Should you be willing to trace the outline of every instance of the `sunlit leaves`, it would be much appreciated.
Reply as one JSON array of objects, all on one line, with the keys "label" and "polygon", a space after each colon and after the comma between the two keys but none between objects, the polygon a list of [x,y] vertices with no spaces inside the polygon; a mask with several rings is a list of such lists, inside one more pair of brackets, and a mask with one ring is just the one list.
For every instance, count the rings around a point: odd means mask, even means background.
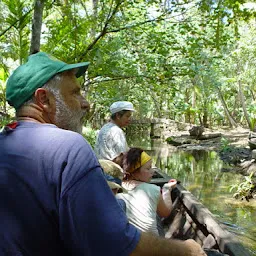
[{"label": "sunlit leaves", "polygon": [[[88,1],[75,0],[69,1],[60,0],[45,2],[41,42],[41,50],[48,52],[67,62],[84,61],[90,61],[87,84],[88,98],[94,105],[93,111],[100,111],[105,114],[109,105],[112,101],[120,99],[134,101],[141,114],[149,116],[164,116],[184,121],[184,115],[191,115],[193,122],[200,122],[198,117],[207,111],[210,119],[214,120],[225,114],[220,106],[217,88],[223,92],[223,98],[230,109],[237,105],[237,90],[236,81],[240,76],[249,89],[245,93],[246,97],[254,97],[253,93],[256,82],[254,74],[256,48],[252,37],[249,44],[240,39],[241,45],[237,44],[239,39],[238,35],[246,32],[238,30],[241,20],[248,20],[255,14],[252,10],[244,7],[244,1],[190,0],[173,1],[141,0],[108,0]],[[0,45],[4,63],[8,59],[22,61],[27,57],[28,53],[32,11],[34,0],[4,0],[1,4],[3,11],[0,15],[1,25],[3,29],[11,28],[2,36]],[[237,59],[241,60],[242,72],[238,75],[236,71]],[[251,116],[254,108],[247,106]],[[241,112],[238,108],[237,112],[240,120]],[[240,50],[235,53],[236,47]]]},{"label": "sunlit leaves", "polygon": [[14,60],[18,59],[21,64],[26,57],[27,57],[29,45],[29,31],[30,33],[29,23],[31,20],[31,12],[32,8],[31,5],[31,1],[21,0],[3,0],[4,5],[3,7],[6,11],[4,15],[5,17],[3,22],[3,26],[5,29],[4,34],[2,34],[1,38],[5,38],[4,44],[0,43],[0,47],[4,49],[8,49],[6,56],[11,55]]}]

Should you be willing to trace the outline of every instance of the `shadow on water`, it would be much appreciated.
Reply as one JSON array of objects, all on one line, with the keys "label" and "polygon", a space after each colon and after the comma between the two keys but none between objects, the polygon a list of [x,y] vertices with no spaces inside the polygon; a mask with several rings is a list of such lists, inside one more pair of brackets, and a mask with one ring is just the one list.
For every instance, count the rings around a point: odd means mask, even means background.
[{"label": "shadow on water", "polygon": [[183,186],[196,196],[230,232],[234,233],[243,244],[250,251],[252,255],[256,255],[256,207],[247,202],[240,202],[232,198],[233,192],[230,192],[230,185],[243,181],[243,177],[239,174],[222,171],[223,163],[219,158],[216,152],[199,151],[199,150],[187,152],[178,150],[174,147],[166,144],[159,140],[144,139],[141,137],[137,139],[133,136],[132,141],[128,141],[129,145],[143,148],[145,150],[153,157],[154,164],[173,178],[175,178],[181,182]]}]

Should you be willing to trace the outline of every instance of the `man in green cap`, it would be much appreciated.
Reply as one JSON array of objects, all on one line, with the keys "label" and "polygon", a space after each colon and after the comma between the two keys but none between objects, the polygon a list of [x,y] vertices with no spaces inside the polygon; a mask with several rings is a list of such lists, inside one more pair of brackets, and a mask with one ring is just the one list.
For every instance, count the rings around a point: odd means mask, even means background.
[{"label": "man in green cap", "polygon": [[7,125],[0,134],[0,245],[0,255],[31,255],[36,256],[97,255],[162,255],[195,256],[205,255],[198,244],[191,240],[185,241],[165,240],[146,233],[142,233],[129,223],[125,215],[107,184],[99,163],[91,147],[80,134],[81,130],[83,117],[89,107],[88,103],[82,96],[80,92],[80,86],[76,79],[86,71],[89,63],[68,64],[58,60],[45,53],[41,52],[30,56],[27,62],[15,70],[8,80],[6,91],[7,100],[16,110],[17,122]]},{"label": "man in green cap", "polygon": [[29,120],[34,119],[43,123],[52,123],[61,128],[74,131],[81,133],[82,125],[82,118],[89,107],[89,105],[81,95],[80,92],[80,86],[76,80],[76,77],[83,75],[90,63],[86,62],[75,64],[67,64],[43,52],[38,53],[30,56],[28,62],[16,69],[10,77],[7,82],[6,94],[7,100],[16,110],[18,120]]}]

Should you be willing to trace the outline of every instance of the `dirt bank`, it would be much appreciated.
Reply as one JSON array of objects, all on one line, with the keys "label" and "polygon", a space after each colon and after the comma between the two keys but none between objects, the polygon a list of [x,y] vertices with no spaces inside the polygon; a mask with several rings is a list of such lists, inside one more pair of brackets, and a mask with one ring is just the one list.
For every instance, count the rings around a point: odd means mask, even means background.
[{"label": "dirt bank", "polygon": [[256,176],[256,162],[254,158],[252,158],[252,151],[248,144],[249,129],[245,129],[240,127],[235,129],[229,130],[231,129],[205,129],[200,139],[195,136],[190,136],[189,131],[174,131],[166,136],[167,142],[185,151],[197,150],[216,151],[219,155],[222,160],[229,165],[230,171],[234,171],[239,172],[245,175],[249,175],[253,170]]},{"label": "dirt bank", "polygon": [[250,131],[248,129],[238,128],[237,129],[229,130],[224,129],[212,130],[205,129],[203,133],[197,134],[192,134],[191,131],[179,132],[177,131],[167,138],[167,142],[185,151],[199,150],[214,151],[218,152],[220,158],[226,163],[225,168],[222,168],[222,171],[229,172],[233,172],[240,173],[246,176],[252,175],[252,179],[249,178],[250,182],[245,185],[250,187],[243,191],[238,189],[234,196],[238,199],[240,198],[245,201],[249,201],[251,199],[256,199],[256,150],[251,150],[248,143]]}]

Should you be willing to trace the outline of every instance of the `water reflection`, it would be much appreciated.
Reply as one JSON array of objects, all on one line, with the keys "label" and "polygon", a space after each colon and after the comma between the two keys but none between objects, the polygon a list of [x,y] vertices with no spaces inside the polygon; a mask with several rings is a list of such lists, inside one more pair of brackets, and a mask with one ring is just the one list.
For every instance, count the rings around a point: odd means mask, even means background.
[{"label": "water reflection", "polygon": [[217,152],[194,151],[186,152],[177,150],[175,147],[166,144],[159,140],[142,140],[141,137],[137,141],[133,135],[133,140],[130,142],[128,137],[129,145],[141,147],[149,152],[149,153],[153,158],[155,165],[172,177],[177,179],[203,203],[227,229],[237,235],[238,239],[243,243],[245,247],[249,249],[252,255],[256,255],[256,229],[255,225],[256,221],[256,208],[251,206],[251,204],[246,202],[240,202],[232,198],[232,192],[230,192],[230,185],[243,181],[243,176],[233,173],[221,171],[224,163],[218,158]]}]

